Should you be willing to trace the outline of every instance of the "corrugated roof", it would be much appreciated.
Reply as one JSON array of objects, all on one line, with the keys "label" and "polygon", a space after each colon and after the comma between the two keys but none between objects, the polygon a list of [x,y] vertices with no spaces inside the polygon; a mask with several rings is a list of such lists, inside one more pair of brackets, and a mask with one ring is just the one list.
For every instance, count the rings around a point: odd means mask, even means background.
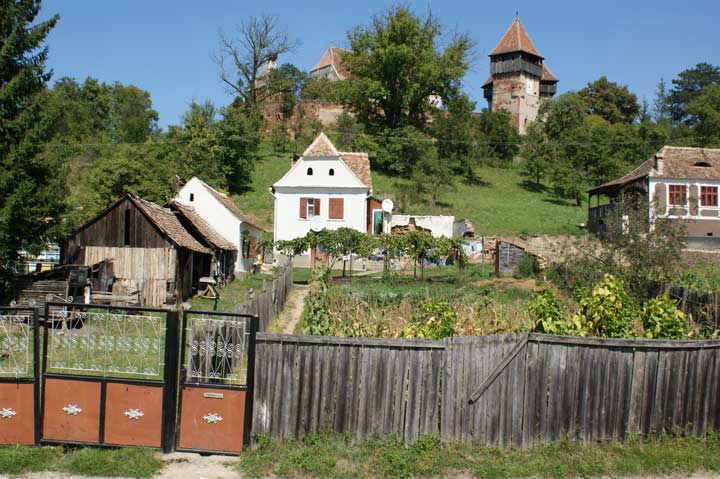
[{"label": "corrugated roof", "polygon": [[181,247],[194,251],[204,253],[211,253],[208,249],[201,244],[185,229],[176,215],[173,211],[141,198],[128,194],[129,199],[137,206],[154,225],[174,243]]},{"label": "corrugated roof", "polygon": [[219,233],[208,223],[200,216],[193,206],[184,204],[175,199],[167,203],[170,208],[175,210],[193,225],[198,234],[213,248],[230,251],[236,251],[237,247]]},{"label": "corrugated roof", "polygon": [[537,50],[530,39],[525,29],[517,16],[513,21],[496,47],[490,52],[490,56],[506,53],[517,52],[522,51],[533,55],[542,58],[542,56]]},{"label": "corrugated roof", "polygon": [[[646,177],[665,179],[690,180],[708,180],[715,181],[720,180],[720,149],[665,146],[654,155],[625,176],[603,184],[590,190],[589,193],[602,193],[616,190],[625,185]],[[662,159],[659,171],[655,169],[656,161],[658,157]]]}]

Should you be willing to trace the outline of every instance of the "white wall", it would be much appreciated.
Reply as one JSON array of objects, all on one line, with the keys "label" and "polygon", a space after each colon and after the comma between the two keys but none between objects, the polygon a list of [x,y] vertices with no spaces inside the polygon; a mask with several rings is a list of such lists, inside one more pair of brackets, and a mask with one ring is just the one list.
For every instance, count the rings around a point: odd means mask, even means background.
[{"label": "white wall", "polygon": [[[317,189],[288,187],[275,188],[275,241],[284,240],[289,240],[306,235],[310,230],[335,229],[342,227],[352,228],[362,232],[366,232],[367,188],[327,188]],[[304,219],[300,217],[300,198],[320,198],[320,216]],[[340,220],[329,219],[329,198],[344,198],[344,219]]]},{"label": "white wall", "polygon": [[454,216],[434,215],[411,215],[393,214],[391,218],[391,227],[398,226],[405,226],[409,224],[411,218],[415,218],[415,222],[416,226],[429,229],[434,237],[445,237],[449,238],[453,237],[454,229]]},{"label": "white wall", "polygon": [[[181,188],[175,199],[194,207],[197,213],[219,233],[237,247],[238,254],[234,269],[237,273],[251,270],[253,260],[242,260],[242,245],[241,234],[244,228],[248,230],[259,239],[262,234],[260,230],[244,224],[212,195],[199,179],[194,177]],[[194,195],[193,201],[190,201],[190,194]]]}]

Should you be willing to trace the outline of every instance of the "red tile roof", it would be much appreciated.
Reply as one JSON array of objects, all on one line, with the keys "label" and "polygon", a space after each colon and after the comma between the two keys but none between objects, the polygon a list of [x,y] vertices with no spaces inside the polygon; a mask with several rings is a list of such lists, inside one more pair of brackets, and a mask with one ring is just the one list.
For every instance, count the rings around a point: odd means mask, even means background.
[{"label": "red tile roof", "polygon": [[370,163],[368,154],[363,152],[341,152],[339,154],[344,163],[349,167],[362,183],[370,189],[372,189],[372,181]]},{"label": "red tile roof", "polygon": [[199,236],[211,246],[217,249],[231,251],[237,250],[237,248],[233,243],[226,239],[219,233],[199,215],[193,206],[183,204],[176,200],[171,200],[167,206],[176,211],[186,219],[194,228]]},{"label": "red tile roof", "polygon": [[543,57],[537,50],[530,39],[525,29],[521,23],[518,17],[516,17],[496,47],[490,52],[489,56],[497,55],[505,53],[518,52],[522,51],[541,58]]},{"label": "red tile roof", "polygon": [[326,135],[322,131],[304,152],[301,156],[306,157],[334,157],[339,156],[339,154],[335,147]]},{"label": "red tile roof", "polygon": [[[620,189],[623,186],[646,177],[683,180],[708,180],[715,181],[720,180],[720,149],[665,146],[663,148],[628,174],[618,179],[603,184],[590,190],[590,193],[605,193]],[[658,158],[662,159],[660,169],[654,169]]]},{"label": "red tile roof", "polygon": [[545,63],[544,65],[543,63],[543,71],[541,79],[541,81],[546,82],[558,82],[559,80],[550,70]]},{"label": "red tile roof", "polygon": [[325,52],[319,61],[311,71],[312,72],[326,67],[332,65],[335,69],[338,75],[341,80],[346,79],[350,74],[346,64],[341,60],[345,50],[335,47],[330,47]]}]

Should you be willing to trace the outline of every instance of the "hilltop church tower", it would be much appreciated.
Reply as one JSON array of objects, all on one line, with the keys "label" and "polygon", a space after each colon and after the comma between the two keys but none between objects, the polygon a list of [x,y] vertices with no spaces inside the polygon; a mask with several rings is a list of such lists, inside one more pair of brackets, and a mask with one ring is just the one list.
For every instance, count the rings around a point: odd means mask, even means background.
[{"label": "hilltop church tower", "polygon": [[544,63],[544,59],[534,46],[517,15],[497,46],[489,53],[490,61],[490,77],[482,86],[485,98],[488,102],[490,111],[506,110],[510,113],[512,126],[521,134],[525,134],[529,123],[536,119],[541,100],[545,98],[550,98],[556,93],[558,80]]}]

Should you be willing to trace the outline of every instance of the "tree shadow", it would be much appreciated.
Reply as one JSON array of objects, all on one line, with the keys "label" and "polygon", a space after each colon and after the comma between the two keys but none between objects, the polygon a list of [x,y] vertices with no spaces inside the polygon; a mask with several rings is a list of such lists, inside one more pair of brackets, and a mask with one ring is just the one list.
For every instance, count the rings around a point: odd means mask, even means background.
[{"label": "tree shadow", "polygon": [[517,185],[530,192],[539,193],[547,192],[548,188],[541,184],[536,183],[529,180],[524,180]]},{"label": "tree shadow", "polygon": [[463,176],[462,183],[469,186],[486,187],[491,187],[492,183],[481,178],[476,176],[468,178]]},{"label": "tree shadow", "polygon": [[562,199],[562,198],[553,197],[551,198],[545,198],[541,201],[548,203],[560,206],[573,206],[577,207],[575,201],[571,200]]}]

